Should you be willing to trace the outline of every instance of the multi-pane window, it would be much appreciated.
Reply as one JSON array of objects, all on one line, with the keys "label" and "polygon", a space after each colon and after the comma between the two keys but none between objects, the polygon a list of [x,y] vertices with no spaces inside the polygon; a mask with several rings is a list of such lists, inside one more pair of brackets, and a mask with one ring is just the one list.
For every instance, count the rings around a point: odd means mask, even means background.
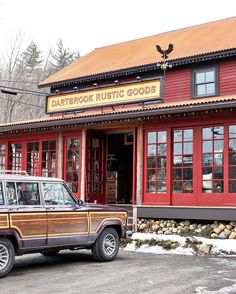
[{"label": "multi-pane window", "polygon": [[42,144],[42,176],[51,177],[55,177],[56,175],[56,141],[54,140],[50,140],[52,141],[43,141]]},{"label": "multi-pane window", "polygon": [[91,193],[102,193],[103,187],[102,183],[103,183],[103,168],[102,147],[103,149],[102,142],[102,138],[92,138],[89,140],[88,153],[88,192]]},{"label": "multi-pane window", "polygon": [[167,151],[167,131],[160,131],[154,132],[147,132],[147,171],[146,193],[166,193],[166,173]]},{"label": "multi-pane window", "polygon": [[31,143],[27,143],[27,173],[32,176],[39,176],[40,174],[40,170],[39,161],[40,157],[39,146],[39,142],[33,142]]},{"label": "multi-pane window", "polygon": [[6,144],[0,144],[0,170],[5,170],[6,168]]},{"label": "multi-pane window", "polygon": [[9,145],[9,166],[10,170],[14,170],[17,171],[22,169],[22,144],[14,143],[13,143]]},{"label": "multi-pane window", "polygon": [[216,69],[214,68],[209,68],[211,69],[199,70],[195,71],[194,74],[194,97],[201,97],[215,95],[216,93]]},{"label": "multi-pane window", "polygon": [[174,130],[173,135],[173,164],[172,173],[173,193],[193,193],[193,129],[181,129],[179,130]]},{"label": "multi-pane window", "polygon": [[223,160],[224,150],[224,126],[216,126],[214,127],[202,128],[202,193],[224,193],[224,164]]},{"label": "multi-pane window", "polygon": [[0,205],[3,205],[4,203],[3,190],[2,183],[0,183]]},{"label": "multi-pane window", "polygon": [[80,155],[80,140],[77,138],[66,138],[65,146],[66,148],[65,153],[66,151],[66,181],[72,192],[77,193],[78,193],[79,183],[78,184],[79,173],[80,165],[79,167]]},{"label": "multi-pane window", "polygon": [[236,193],[236,125],[230,125],[229,128],[229,144],[228,148],[229,152],[229,192],[232,193]]}]

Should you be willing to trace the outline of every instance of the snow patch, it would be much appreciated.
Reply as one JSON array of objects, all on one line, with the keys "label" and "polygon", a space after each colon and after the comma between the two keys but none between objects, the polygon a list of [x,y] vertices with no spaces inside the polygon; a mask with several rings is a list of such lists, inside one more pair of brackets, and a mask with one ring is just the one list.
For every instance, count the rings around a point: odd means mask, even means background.
[{"label": "snow patch", "polygon": [[205,287],[198,287],[196,288],[196,292],[194,293],[199,294],[225,294],[236,293],[236,284],[233,284],[233,285],[222,288],[218,290],[207,290],[207,288]]},{"label": "snow patch", "polygon": [[[177,242],[181,245],[175,249],[167,250],[159,246],[155,246],[143,245],[136,249],[135,242],[129,244],[123,249],[126,251],[133,251],[145,253],[164,254],[169,254],[190,255],[196,254],[192,248],[184,248],[187,238],[196,240],[201,241],[203,245],[212,245],[211,254],[218,255],[227,256],[232,255],[232,256],[236,255],[236,240],[232,240],[228,239],[224,240],[214,239],[210,239],[199,237],[182,237],[178,235],[159,235],[152,233],[135,233],[131,236],[134,241],[135,239],[142,240],[149,240],[153,239],[158,240],[168,240]],[[212,291],[208,293],[213,293]],[[204,293],[206,292],[201,292]]]}]

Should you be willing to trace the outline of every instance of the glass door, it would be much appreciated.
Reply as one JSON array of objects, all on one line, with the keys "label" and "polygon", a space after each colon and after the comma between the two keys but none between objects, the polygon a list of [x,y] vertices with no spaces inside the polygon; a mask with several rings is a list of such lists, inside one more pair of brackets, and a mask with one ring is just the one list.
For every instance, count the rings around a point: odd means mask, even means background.
[{"label": "glass door", "polygon": [[91,203],[95,202],[100,203],[105,203],[105,138],[103,134],[97,133],[88,134],[87,165],[87,193],[89,202]]}]

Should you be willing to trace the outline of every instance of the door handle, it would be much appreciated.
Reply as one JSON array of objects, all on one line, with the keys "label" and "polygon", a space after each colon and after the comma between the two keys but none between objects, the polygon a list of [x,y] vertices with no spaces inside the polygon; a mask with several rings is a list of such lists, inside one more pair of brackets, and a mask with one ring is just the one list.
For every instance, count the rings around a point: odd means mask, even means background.
[{"label": "door handle", "polygon": [[21,208],[9,208],[9,211],[17,211]]}]

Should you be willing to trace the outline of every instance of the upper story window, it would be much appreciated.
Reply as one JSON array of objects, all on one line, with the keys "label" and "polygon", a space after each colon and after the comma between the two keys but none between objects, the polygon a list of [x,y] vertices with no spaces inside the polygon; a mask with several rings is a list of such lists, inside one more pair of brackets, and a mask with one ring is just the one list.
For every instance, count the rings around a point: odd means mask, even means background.
[{"label": "upper story window", "polygon": [[214,67],[213,68],[209,68],[201,69],[193,71],[193,97],[196,98],[201,97],[212,96],[217,95],[217,69],[218,68]]}]

